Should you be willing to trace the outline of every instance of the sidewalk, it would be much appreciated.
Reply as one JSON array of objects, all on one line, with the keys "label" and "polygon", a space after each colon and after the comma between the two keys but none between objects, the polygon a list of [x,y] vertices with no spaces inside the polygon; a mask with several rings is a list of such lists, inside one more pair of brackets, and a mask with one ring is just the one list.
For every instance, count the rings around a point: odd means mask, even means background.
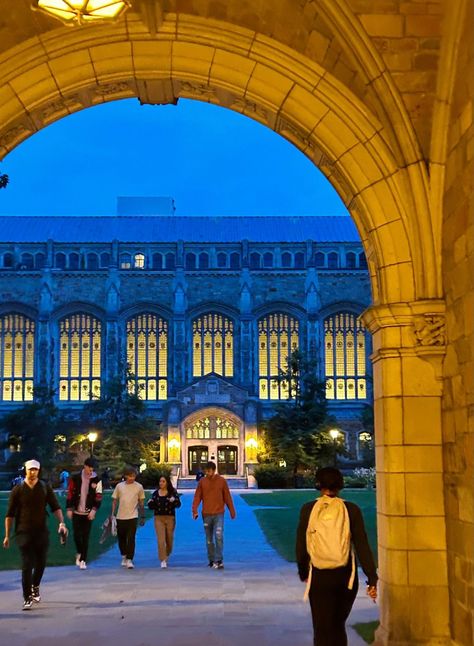
[{"label": "sidewalk", "polygon": [[[296,574],[295,565],[284,561],[266,542],[251,508],[240,497],[241,491],[233,491],[238,519],[232,522],[226,513],[225,528],[225,571],[208,569],[202,520],[192,521],[190,509],[193,492],[185,491],[182,498],[182,507],[178,510],[174,552],[167,570],[159,567],[153,521],[139,529],[134,571],[120,568],[120,556],[116,546],[90,565],[87,571],[79,571],[75,566],[47,568],[41,589],[43,601],[30,612],[21,612],[20,572],[16,571],[0,572],[0,620],[2,624],[2,642],[11,646],[188,646],[312,646],[312,631],[309,606],[302,602],[303,587]],[[378,609],[361,591],[348,624],[377,619]],[[364,646],[364,642],[351,629],[349,646]]]}]

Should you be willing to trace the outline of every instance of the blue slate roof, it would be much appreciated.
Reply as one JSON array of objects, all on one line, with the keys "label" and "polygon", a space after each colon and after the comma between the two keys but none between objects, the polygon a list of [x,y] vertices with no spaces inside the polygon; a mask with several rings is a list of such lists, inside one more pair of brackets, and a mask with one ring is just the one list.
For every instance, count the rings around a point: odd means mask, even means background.
[{"label": "blue slate roof", "polygon": [[302,242],[309,239],[319,242],[360,242],[357,230],[350,216],[231,216],[207,217],[195,216],[153,215],[146,216],[0,216],[0,242],[35,243],[51,239],[56,242],[71,243],[103,243],[115,240],[132,243],[173,242],[180,240],[187,242],[229,243],[242,241],[275,243],[280,242]]}]

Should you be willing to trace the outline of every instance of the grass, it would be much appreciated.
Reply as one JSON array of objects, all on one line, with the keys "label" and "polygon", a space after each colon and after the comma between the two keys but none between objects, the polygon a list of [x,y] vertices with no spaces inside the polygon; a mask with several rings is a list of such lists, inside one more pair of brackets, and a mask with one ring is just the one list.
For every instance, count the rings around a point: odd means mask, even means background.
[{"label": "grass", "polygon": [[[57,530],[58,524],[56,518],[50,513],[48,520],[48,525],[50,533],[50,542],[47,565],[51,566],[70,565],[74,564],[76,551],[72,534],[72,522],[66,519],[69,532],[68,540],[65,546],[60,545]],[[99,539],[102,533],[102,524],[111,511],[111,491],[105,491],[103,497],[102,504],[92,525],[89,547],[88,561],[92,561],[109,549],[116,542],[116,538],[108,538],[105,543],[100,544]],[[19,569],[21,561],[19,551],[13,538],[10,542],[10,549],[0,549],[0,570]],[[3,522],[7,507],[9,493],[0,491],[0,516]],[[65,514],[65,497],[57,497]],[[4,533],[0,533],[3,541]],[[151,516],[152,512],[145,511]]]},{"label": "grass", "polygon": [[379,621],[373,621],[371,622],[354,624],[352,627],[358,634],[361,638],[369,644],[372,644],[375,638],[375,632],[379,625]]},{"label": "grass", "polygon": [[[289,490],[255,494],[243,494],[242,498],[251,506],[256,506],[255,512],[258,522],[268,541],[283,558],[290,562],[295,562],[295,548],[296,532],[301,507],[304,503],[315,499],[315,492],[311,490]],[[355,503],[361,508],[364,518],[368,538],[375,557],[377,556],[375,492],[367,490],[344,490],[342,497],[347,500]],[[270,507],[267,509],[261,509],[257,507]]]}]

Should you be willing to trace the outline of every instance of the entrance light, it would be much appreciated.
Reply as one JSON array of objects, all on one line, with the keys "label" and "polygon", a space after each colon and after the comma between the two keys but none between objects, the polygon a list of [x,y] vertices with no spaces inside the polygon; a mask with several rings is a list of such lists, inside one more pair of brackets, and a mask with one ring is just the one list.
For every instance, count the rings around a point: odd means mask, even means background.
[{"label": "entrance light", "polygon": [[67,25],[80,25],[91,24],[102,21],[113,21],[119,18],[131,5],[130,0],[33,0],[33,8],[56,18],[62,21]]}]

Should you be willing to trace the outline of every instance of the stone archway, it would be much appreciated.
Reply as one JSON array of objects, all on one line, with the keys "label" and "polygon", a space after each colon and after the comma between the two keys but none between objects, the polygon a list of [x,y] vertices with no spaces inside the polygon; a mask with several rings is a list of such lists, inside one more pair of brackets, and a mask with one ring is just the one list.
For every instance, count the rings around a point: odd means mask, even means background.
[{"label": "stone archway", "polygon": [[[344,200],[359,229],[369,262],[374,304],[364,318],[374,337],[374,360],[380,561],[382,604],[379,644],[448,644],[453,634],[449,605],[466,605],[455,590],[449,591],[446,536],[450,536],[444,509],[441,404],[445,338],[441,251],[444,181],[451,92],[440,80],[439,101],[431,120],[435,95],[432,80],[437,71],[436,62],[422,51],[431,37],[433,52],[438,48],[441,30],[435,19],[437,4],[407,9],[378,0],[360,3],[355,0],[275,0],[273,11],[239,2],[166,0],[163,4],[146,0],[135,0],[136,10],[115,26],[68,30],[45,18],[32,20],[26,1],[12,17],[15,33],[0,46],[0,153],[1,157],[40,128],[72,112],[106,101],[135,96],[145,103],[172,103],[182,97],[215,103],[256,119],[291,141],[323,171]],[[448,78],[456,67],[456,45],[470,0],[461,0],[451,12],[442,72]],[[390,54],[397,39],[421,53],[418,61],[416,52]],[[461,627],[456,638],[467,644],[472,631]],[[441,125],[441,136],[431,141],[429,125]]]}]

